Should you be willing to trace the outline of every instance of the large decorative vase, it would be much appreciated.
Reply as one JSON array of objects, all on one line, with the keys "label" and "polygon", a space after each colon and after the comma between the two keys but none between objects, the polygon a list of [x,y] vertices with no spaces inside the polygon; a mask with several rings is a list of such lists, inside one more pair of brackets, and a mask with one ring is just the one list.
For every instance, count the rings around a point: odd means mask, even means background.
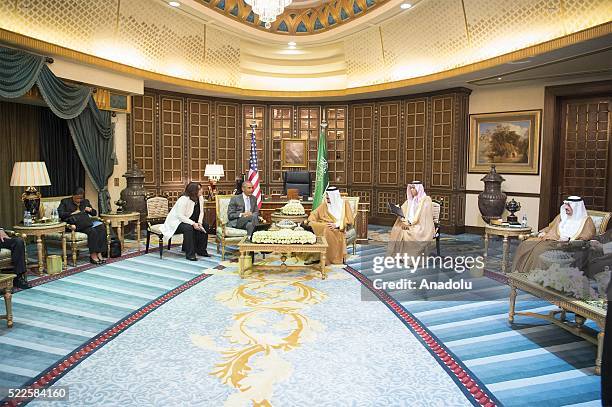
[{"label": "large decorative vase", "polygon": [[496,172],[494,164],[488,174],[481,179],[485,185],[484,191],[479,194],[478,199],[478,205],[482,218],[486,223],[490,223],[491,219],[500,219],[504,211],[506,200],[506,194],[501,191],[501,183],[506,180]]},{"label": "large decorative vase", "polygon": [[135,160],[131,168],[123,176],[127,179],[127,184],[126,188],[122,190],[120,194],[121,200],[125,202],[121,209],[126,212],[140,212],[141,223],[145,221],[147,212],[146,207],[146,202],[147,192],[144,187],[145,176],[138,166],[137,162]]}]

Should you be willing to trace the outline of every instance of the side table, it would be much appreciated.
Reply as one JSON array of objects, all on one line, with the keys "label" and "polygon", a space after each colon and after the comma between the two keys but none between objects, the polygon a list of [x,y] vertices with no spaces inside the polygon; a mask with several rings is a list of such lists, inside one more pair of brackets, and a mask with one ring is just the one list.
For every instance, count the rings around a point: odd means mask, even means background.
[{"label": "side table", "polygon": [[517,238],[522,235],[530,234],[532,229],[529,227],[511,227],[507,226],[485,225],[484,244],[484,257],[486,262],[488,255],[489,235],[499,236],[503,237],[503,247],[502,268],[502,272],[506,274],[507,270],[509,243],[509,238]]},{"label": "side table", "polygon": [[112,213],[100,214],[99,217],[106,221],[109,221],[111,227],[115,228],[119,239],[121,243],[122,253],[125,247],[124,231],[124,227],[130,223],[128,222],[136,222],[137,248],[138,252],[140,252],[141,227],[140,220],[140,213],[136,212],[124,212],[120,213],[114,212],[110,212]]},{"label": "side table", "polygon": [[38,268],[39,274],[42,274],[44,270],[44,263],[46,252],[43,247],[43,235],[54,233],[61,233],[62,249],[63,269],[66,270],[67,266],[66,237],[65,232],[66,226],[66,222],[56,222],[54,223],[36,223],[31,226],[17,225],[13,226],[14,231],[24,234],[27,236],[36,236],[38,260]]}]

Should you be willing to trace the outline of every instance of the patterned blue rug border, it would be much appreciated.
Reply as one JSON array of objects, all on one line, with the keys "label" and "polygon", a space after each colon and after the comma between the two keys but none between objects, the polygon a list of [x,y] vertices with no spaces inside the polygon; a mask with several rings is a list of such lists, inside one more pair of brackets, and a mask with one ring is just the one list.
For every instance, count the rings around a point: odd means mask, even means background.
[{"label": "patterned blue rug border", "polygon": [[447,373],[474,406],[491,407],[503,405],[494,395],[458,357],[444,345],[442,341],[426,327],[423,323],[385,291],[374,288],[372,282],[364,275],[350,266],[346,266],[345,270],[373,293],[382,303],[386,305],[421,343]]},{"label": "patterned blue rug border", "polygon": [[[130,327],[150,314],[161,306],[177,296],[213,275],[203,273],[165,293],[131,313],[108,328],[83,344],[64,357],[63,360],[56,362],[44,371],[24,385],[22,389],[43,389],[49,387],[82,362]],[[27,404],[35,398],[6,398],[0,401],[1,405],[10,407],[23,406]],[[220,265],[214,268],[224,267]]]}]

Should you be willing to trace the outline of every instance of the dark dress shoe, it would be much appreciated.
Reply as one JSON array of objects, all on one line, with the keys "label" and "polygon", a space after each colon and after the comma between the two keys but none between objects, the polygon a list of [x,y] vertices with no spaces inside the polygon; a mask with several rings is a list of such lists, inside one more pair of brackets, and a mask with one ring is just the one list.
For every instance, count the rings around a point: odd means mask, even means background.
[{"label": "dark dress shoe", "polygon": [[191,261],[197,261],[197,257],[195,256],[187,256],[186,258]]},{"label": "dark dress shoe", "polygon": [[211,255],[206,251],[197,253],[199,256],[206,257],[211,257]]},{"label": "dark dress shoe", "polygon": [[27,289],[32,288],[23,274],[21,274],[21,275],[14,279],[14,285],[16,288],[23,289]]},{"label": "dark dress shoe", "polygon": [[89,259],[91,264],[98,265],[102,264],[101,262],[90,257],[90,259]]}]

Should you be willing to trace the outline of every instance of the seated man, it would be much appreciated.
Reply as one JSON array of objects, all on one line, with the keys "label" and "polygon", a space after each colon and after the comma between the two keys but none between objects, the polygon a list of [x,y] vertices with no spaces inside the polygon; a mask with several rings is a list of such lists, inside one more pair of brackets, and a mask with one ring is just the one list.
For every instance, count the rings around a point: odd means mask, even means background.
[{"label": "seated man", "polygon": [[311,212],[308,218],[307,224],[311,227],[317,236],[324,236],[328,245],[326,256],[326,265],[333,264],[340,264],[344,263],[347,252],[346,238],[344,232],[347,226],[353,224],[353,216],[349,203],[343,200],[337,187],[329,187],[326,192],[324,202]]},{"label": "seated man", "polygon": [[105,262],[101,253],[107,250],[107,232],[104,224],[98,221],[92,221],[90,216],[96,216],[97,212],[92,207],[89,201],[84,198],[84,189],[79,187],[75,191],[72,197],[66,198],[62,200],[58,208],[58,212],[60,219],[76,226],[76,231],[84,233],[88,236],[88,246],[90,254],[90,262],[93,264],[101,264]]},{"label": "seated man", "polygon": [[595,226],[592,220],[588,215],[583,201],[580,197],[574,196],[570,196],[563,204],[560,208],[560,213],[547,227],[540,231],[537,237],[530,238],[521,243],[518,248],[513,261],[512,272],[528,272],[542,267],[539,256],[546,251],[558,249],[559,242],[565,242],[577,240],[587,241],[594,238],[596,231]]},{"label": "seated man", "polygon": [[25,289],[30,288],[30,287],[25,276],[26,270],[25,245],[23,240],[17,237],[13,238],[9,237],[5,231],[0,227],[0,248],[11,250],[11,258],[14,269],[14,274],[18,275],[14,280],[14,286],[18,288]]},{"label": "seated man", "polygon": [[390,234],[389,242],[387,250],[387,256],[393,256],[398,253],[404,254],[405,253],[411,256],[419,256],[422,254],[428,255],[430,245],[435,233],[435,228],[433,220],[432,203],[431,198],[425,194],[424,187],[420,181],[414,181],[407,186],[407,199],[404,203],[401,208],[405,218],[397,218]]},{"label": "seated man", "polygon": [[242,184],[242,193],[231,198],[228,208],[228,224],[230,227],[247,230],[248,236],[252,236],[254,230],[259,220],[259,209],[256,198],[253,194],[253,184],[249,181],[244,181]]}]

